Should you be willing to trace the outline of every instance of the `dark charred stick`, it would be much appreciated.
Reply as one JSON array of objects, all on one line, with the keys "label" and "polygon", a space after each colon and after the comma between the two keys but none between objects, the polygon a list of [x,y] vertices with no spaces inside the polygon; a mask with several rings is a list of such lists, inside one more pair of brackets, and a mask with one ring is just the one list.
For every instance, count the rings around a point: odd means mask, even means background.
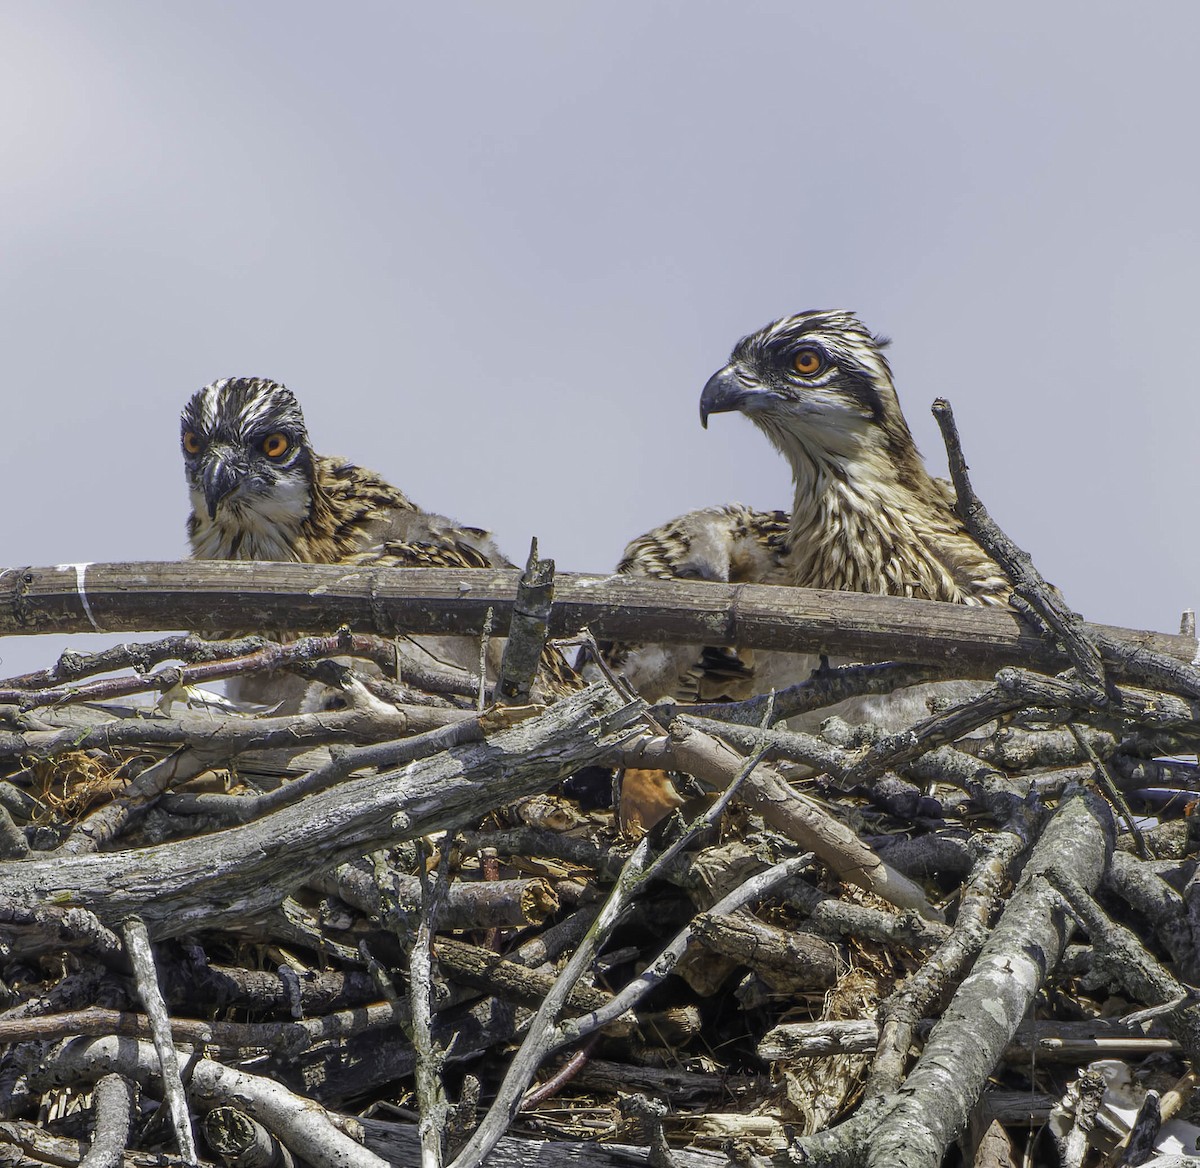
[{"label": "dark charred stick", "polygon": [[1104,1161],[1105,1168],[1109,1166],[1134,1166],[1143,1164],[1150,1159],[1158,1139],[1162,1122],[1158,1092],[1152,1089],[1144,1096],[1129,1132],[1119,1145],[1117,1150]]},{"label": "dark charred stick", "polygon": [[1160,1097],[1157,1091],[1148,1091],[1128,1135],[1103,1161],[1103,1168],[1122,1168],[1126,1165],[1137,1165],[1150,1162],[1161,1127],[1176,1115],[1192,1097],[1197,1083],[1197,1072],[1189,1070],[1174,1086]]},{"label": "dark charred stick", "polygon": [[1142,925],[1141,931],[1144,938],[1148,934],[1158,940],[1177,967],[1181,977],[1193,985],[1200,979],[1200,947],[1188,914],[1186,898],[1157,874],[1152,867],[1119,850],[1114,856],[1105,879],[1105,885],[1131,907]]},{"label": "dark charred stick", "polygon": [[1186,792],[1195,792],[1200,789],[1200,768],[1196,763],[1179,760],[1148,759],[1136,758],[1122,754],[1111,755],[1111,765],[1125,790],[1150,787],[1177,788]]},{"label": "dark charred stick", "polygon": [[956,509],[972,535],[1004,570],[1013,582],[1016,595],[1027,602],[1038,619],[1063,645],[1081,681],[1090,691],[1094,704],[1103,705],[1108,682],[1099,650],[1086,634],[1081,617],[1068,609],[1033,565],[1031,557],[1014,543],[995,523],[973,489],[952,410],[948,401],[939,397],[933,404],[932,411],[942,432],[948,455],[950,472],[957,498]]},{"label": "dark charred stick", "polygon": [[1109,630],[1088,627],[1090,634],[1106,659],[1132,680],[1195,700],[1200,699],[1200,672],[1193,663],[1179,660],[1155,650],[1148,645],[1139,644],[1139,638],[1126,639],[1113,636]]},{"label": "dark charred stick", "polygon": [[669,1099],[677,1108],[712,1103],[719,1099],[750,1100],[767,1084],[766,1076],[742,1075],[721,1075],[683,1070],[677,1067],[656,1067],[591,1058],[576,1075],[580,1084],[615,1094],[619,1091],[635,1090]]},{"label": "dark charred stick", "polygon": [[500,856],[537,856],[557,859],[578,867],[589,869],[606,880],[614,880],[618,877],[629,850],[628,845],[622,850],[603,847],[593,840],[561,833],[547,828],[520,826],[493,831],[464,831],[461,838],[466,849],[475,851],[485,847],[494,848]]},{"label": "dark charred stick", "polygon": [[947,936],[948,926],[927,919],[913,911],[901,915],[871,906],[842,901],[818,888],[802,876],[797,876],[781,887],[776,894],[780,899],[809,914],[812,931],[823,937],[854,937],[875,941],[884,945],[896,945],[915,952],[922,952],[935,946]]},{"label": "dark charred stick", "polygon": [[578,945],[600,911],[599,902],[581,907],[563,920],[530,938],[507,955],[508,959],[527,968],[537,970],[547,966],[556,961],[567,949]]},{"label": "dark charred stick", "polygon": [[7,935],[13,951],[28,955],[54,949],[81,952],[97,958],[107,965],[122,969],[128,969],[126,956],[120,938],[92,913],[82,908],[64,908],[42,904],[34,905],[3,899],[0,903],[0,931]]},{"label": "dark charred stick", "polygon": [[358,971],[310,970],[299,976],[282,965],[278,971],[248,969],[227,965],[205,963],[201,960],[159,960],[169,1002],[174,1006],[210,1011],[238,1007],[258,1012],[283,1012],[291,1018],[312,1018],[332,1012],[367,1005],[379,997],[369,975]]},{"label": "dark charred stick", "polygon": [[908,836],[891,836],[873,841],[876,849],[888,862],[913,878],[931,878],[939,874],[957,876],[965,880],[974,864],[972,844],[964,833],[949,831],[942,833],[932,831],[920,835]]},{"label": "dark charred stick", "polygon": [[780,993],[801,993],[831,987],[836,981],[839,970],[838,952],[833,945],[810,933],[789,931],[765,924],[744,913],[721,916],[706,912],[697,915],[690,924],[695,940],[706,948],[730,958],[754,972],[773,990]]},{"label": "dark charred stick", "polygon": [[528,561],[518,583],[507,642],[504,649],[498,677],[494,687],[495,701],[505,705],[524,705],[529,703],[540,661],[545,650],[550,616],[554,597],[554,561],[539,559],[536,537],[531,542]]},{"label": "dark charred stick", "polygon": [[[328,1106],[346,1106],[352,1101],[379,1090],[380,1085],[413,1075],[416,1058],[411,1044],[395,1028],[372,1028],[349,1038],[314,1045],[295,1056],[275,1056],[270,1062],[271,1072],[288,1085]],[[445,1049],[447,1065],[460,1065],[477,1060],[482,1053],[511,1044],[529,1014],[495,997],[483,997],[470,1005],[454,1004],[437,1014],[433,1030],[435,1042]]]},{"label": "dark charred stick", "polygon": [[[481,947],[440,935],[434,942],[434,952],[440,966],[447,977],[485,993],[494,994],[516,1003],[531,1006],[539,1005],[555,985],[556,977],[533,969]],[[565,997],[565,1005],[573,1010],[582,1012],[605,1007],[612,1001],[612,994],[584,985],[573,988]]]}]

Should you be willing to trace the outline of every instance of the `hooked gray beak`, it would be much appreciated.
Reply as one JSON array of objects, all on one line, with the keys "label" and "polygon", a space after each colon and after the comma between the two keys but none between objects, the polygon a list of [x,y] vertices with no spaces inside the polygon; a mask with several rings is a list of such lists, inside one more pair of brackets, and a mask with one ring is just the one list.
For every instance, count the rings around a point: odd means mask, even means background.
[{"label": "hooked gray beak", "polygon": [[755,401],[762,403],[775,397],[770,390],[747,386],[734,370],[732,365],[726,365],[724,369],[710,377],[700,397],[700,424],[708,430],[708,414],[726,414],[736,410],[745,413],[746,402]]},{"label": "hooked gray beak", "polygon": [[705,385],[700,401],[700,415],[702,426],[707,429],[708,416],[715,413],[736,411],[740,409],[743,402],[756,391],[745,388],[731,366],[727,366],[712,376]]},{"label": "hooked gray beak", "polygon": [[238,463],[216,457],[206,462],[201,472],[203,491],[210,519],[214,519],[219,503],[235,490],[244,476],[246,468]]}]

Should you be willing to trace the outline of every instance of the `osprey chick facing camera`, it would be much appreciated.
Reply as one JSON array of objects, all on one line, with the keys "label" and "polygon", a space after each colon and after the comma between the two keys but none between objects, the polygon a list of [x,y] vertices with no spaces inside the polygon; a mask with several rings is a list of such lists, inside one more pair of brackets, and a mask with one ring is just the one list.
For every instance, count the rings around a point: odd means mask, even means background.
[{"label": "osprey chick facing camera", "polygon": [[194,558],[341,563],[368,549],[388,545],[397,566],[510,566],[486,530],[460,526],[443,516],[421,510],[400,491],[373,472],[342,459],[319,455],[311,447],[299,403],[281,383],[259,378],[225,378],[194,393],[183,412],[181,442],[192,507],[186,529]]},{"label": "osprey chick facing camera", "polygon": [[[192,507],[186,526],[193,559],[263,560],[355,565],[365,571],[387,567],[511,567],[486,530],[459,525],[445,516],[422,510],[378,475],[347,460],[319,455],[311,446],[299,404],[291,392],[278,382],[257,378],[225,378],[204,387],[191,397],[182,414],[181,442]],[[280,703],[286,708],[312,708],[318,698],[294,677],[237,678],[226,687],[235,700]],[[478,671],[478,642],[467,637],[420,637],[410,642],[434,662]],[[503,642],[493,641],[493,654],[497,662]]]}]

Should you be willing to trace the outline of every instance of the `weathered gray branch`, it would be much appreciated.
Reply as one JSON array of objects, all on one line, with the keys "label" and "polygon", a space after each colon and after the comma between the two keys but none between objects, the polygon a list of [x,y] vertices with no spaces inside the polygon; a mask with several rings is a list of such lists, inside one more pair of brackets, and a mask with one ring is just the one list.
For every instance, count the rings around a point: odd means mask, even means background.
[{"label": "weathered gray branch", "polygon": [[[387,1162],[375,1155],[334,1125],[329,1114],[313,1101],[293,1094],[277,1082],[226,1067],[204,1058],[195,1064],[188,1090],[190,1100],[202,1107],[236,1102],[314,1168],[345,1168],[346,1164],[364,1168],[388,1168]],[[57,1050],[39,1075],[46,1084],[91,1078],[115,1071],[144,1083],[153,1081],[158,1075],[157,1057],[151,1043],[113,1038],[78,1039]]]},{"label": "weathered gray branch", "polygon": [[641,704],[624,705],[608,687],[593,686],[510,730],[499,732],[483,743],[456,748],[396,770],[346,782],[248,824],[211,835],[129,852],[0,862],[0,898],[89,906],[105,922],[117,922],[138,913],[156,937],[176,935],[197,926],[236,922],[274,906],[316,870],[325,869],[385,845],[478,820],[491,809],[545,789],[577,767],[598,760],[630,733],[627,728],[641,716]]},{"label": "weathered gray branch", "polygon": [[93,1107],[95,1118],[92,1143],[87,1153],[79,1163],[80,1168],[113,1168],[121,1162],[129,1132],[135,1099],[135,1090],[132,1082],[117,1074],[109,1074],[97,1081],[93,1094]]},{"label": "weathered gray branch", "polygon": [[949,1144],[963,1129],[991,1071],[996,1066],[1038,990],[1053,969],[1069,936],[1071,924],[1044,873],[1056,864],[1071,868],[1087,889],[1097,886],[1112,846],[1112,822],[1106,805],[1094,797],[1078,793],[1063,804],[1035,847],[1023,877],[972,969],[930,1036],[920,1060],[906,1080],[896,1102],[871,1138],[867,1164],[893,1168],[936,1168]]},{"label": "weathered gray branch", "polygon": [[151,1026],[165,1101],[169,1108],[177,1144],[186,1164],[197,1164],[197,1152],[176,1050],[172,1039],[168,1014],[159,986],[149,935],[143,922],[135,916],[124,922],[124,940],[134,972],[138,991]]}]

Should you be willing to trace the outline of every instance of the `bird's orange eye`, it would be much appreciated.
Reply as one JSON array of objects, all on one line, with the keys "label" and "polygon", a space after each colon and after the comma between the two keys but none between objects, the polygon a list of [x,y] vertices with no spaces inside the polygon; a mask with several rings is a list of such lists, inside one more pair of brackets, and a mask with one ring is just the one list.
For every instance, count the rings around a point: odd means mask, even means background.
[{"label": "bird's orange eye", "polygon": [[183,433],[182,438],[182,444],[185,451],[189,454],[193,455],[199,453],[201,448],[201,443],[199,437],[194,431],[188,430]]},{"label": "bird's orange eye", "polygon": [[262,443],[261,448],[266,455],[271,458],[279,458],[289,449],[289,441],[283,433],[275,433],[268,436]]},{"label": "bird's orange eye", "polygon": [[798,351],[793,359],[793,368],[802,375],[810,376],[816,373],[822,365],[822,357],[817,350],[810,348],[805,348]]}]

